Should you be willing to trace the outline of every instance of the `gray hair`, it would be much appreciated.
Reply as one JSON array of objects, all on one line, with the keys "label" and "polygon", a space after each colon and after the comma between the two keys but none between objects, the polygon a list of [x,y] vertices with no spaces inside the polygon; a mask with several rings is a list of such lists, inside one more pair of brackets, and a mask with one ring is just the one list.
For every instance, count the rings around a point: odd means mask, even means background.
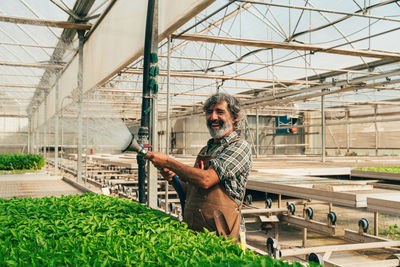
[{"label": "gray hair", "polygon": [[241,107],[240,101],[238,99],[231,95],[223,93],[218,93],[209,97],[205,102],[203,107],[203,111],[206,112],[211,107],[215,105],[224,101],[226,102],[231,116],[233,117],[237,116],[237,118],[234,123],[234,126],[233,124],[235,130],[239,130],[241,128],[243,119],[244,117],[244,113]]}]

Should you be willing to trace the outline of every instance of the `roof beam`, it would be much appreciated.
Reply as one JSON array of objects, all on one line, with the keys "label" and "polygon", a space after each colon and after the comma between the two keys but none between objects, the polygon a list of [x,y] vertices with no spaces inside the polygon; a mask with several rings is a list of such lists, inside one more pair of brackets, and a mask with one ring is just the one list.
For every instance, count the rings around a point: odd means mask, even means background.
[{"label": "roof beam", "polygon": [[305,6],[301,6],[286,4],[268,2],[264,2],[251,0],[238,0],[236,1],[242,2],[256,4],[271,6],[288,8],[292,8],[305,10],[316,11],[320,12],[338,14],[343,15],[354,16],[373,19],[400,22],[400,19],[391,17],[375,16],[367,14],[341,11],[318,8]]},{"label": "roof beam", "polygon": [[0,15],[0,21],[4,22],[8,22],[18,24],[24,24],[40,26],[44,26],[60,28],[69,29],[84,30],[88,30],[90,29],[92,25],[90,24],[70,23],[72,22],[58,21],[51,20],[37,19],[20,17],[14,16]]},{"label": "roof beam", "polygon": [[396,53],[376,51],[371,51],[355,49],[346,49],[332,48],[319,46],[308,44],[302,44],[282,42],[277,42],[261,40],[244,39],[238,38],[226,37],[212,36],[193,34],[185,34],[180,36],[176,35],[173,35],[173,38],[192,41],[212,43],[231,45],[248,46],[268,49],[277,48],[275,49],[296,50],[318,52],[322,52],[326,53],[335,54],[366,57],[386,59],[395,59],[400,60],[400,54]]},{"label": "roof beam", "polygon": [[[177,72],[171,72],[169,77],[192,78],[208,79],[229,80],[244,81],[249,82],[272,83],[278,83],[288,85],[296,85],[300,84],[305,85],[316,85],[321,83],[307,81],[291,80],[264,79],[260,78],[241,77],[237,76],[219,75],[213,75],[193,73]],[[123,73],[142,75],[143,70],[139,69],[135,70],[127,70]],[[158,76],[167,76],[167,72],[161,70]]]},{"label": "roof beam", "polygon": [[0,114],[0,117],[6,117],[21,118],[25,118],[29,117],[27,115],[13,114]]},{"label": "roof beam", "polygon": [[41,86],[30,84],[0,84],[0,89],[3,88],[7,87],[20,88],[32,88],[36,89],[47,90],[51,88],[52,87],[46,86]]},{"label": "roof beam", "polygon": [[32,63],[28,63],[12,62],[0,61],[0,65],[4,66],[21,67],[37,68],[52,69],[63,69],[64,67],[64,66],[56,64],[50,64]]}]

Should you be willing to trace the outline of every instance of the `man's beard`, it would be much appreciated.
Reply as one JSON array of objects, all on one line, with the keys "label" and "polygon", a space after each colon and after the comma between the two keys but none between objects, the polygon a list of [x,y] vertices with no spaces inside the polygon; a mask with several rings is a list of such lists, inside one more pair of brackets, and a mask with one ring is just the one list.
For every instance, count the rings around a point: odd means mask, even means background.
[{"label": "man's beard", "polygon": [[[220,120],[213,120],[215,121],[209,120],[211,121],[207,121],[207,127],[211,136],[214,138],[219,139],[225,136],[227,132],[231,130],[233,126],[231,121],[229,120],[228,120],[225,122],[224,122]],[[213,122],[218,122],[220,126],[220,128],[216,130],[211,127],[212,123],[215,123]]]}]

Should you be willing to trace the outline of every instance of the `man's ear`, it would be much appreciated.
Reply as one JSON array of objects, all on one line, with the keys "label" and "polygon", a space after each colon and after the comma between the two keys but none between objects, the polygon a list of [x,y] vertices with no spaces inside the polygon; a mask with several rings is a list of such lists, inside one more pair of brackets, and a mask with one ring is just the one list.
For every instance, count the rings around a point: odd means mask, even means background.
[{"label": "man's ear", "polygon": [[235,114],[233,117],[233,122],[237,122],[238,116],[238,114]]}]

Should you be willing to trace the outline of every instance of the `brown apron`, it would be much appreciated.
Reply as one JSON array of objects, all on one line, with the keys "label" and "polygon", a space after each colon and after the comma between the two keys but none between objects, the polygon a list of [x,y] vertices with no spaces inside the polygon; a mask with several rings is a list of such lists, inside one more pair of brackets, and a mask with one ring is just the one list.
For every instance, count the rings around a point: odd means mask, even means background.
[{"label": "brown apron", "polygon": [[[238,205],[236,201],[230,196],[226,192],[219,183],[208,189],[201,188],[188,183],[187,185],[185,209],[184,220],[188,225],[189,228],[203,233],[203,227],[210,231],[217,231],[217,230],[214,218],[214,211],[219,210],[223,213],[229,229],[230,231],[229,237],[238,238],[240,227],[240,220],[241,218],[240,213],[241,205]],[[204,165],[204,169],[208,169],[210,165],[210,160],[216,157],[203,154],[208,147],[204,147],[200,152],[196,160],[196,165],[203,161]],[[231,143],[236,141],[240,139],[235,139]]]}]

